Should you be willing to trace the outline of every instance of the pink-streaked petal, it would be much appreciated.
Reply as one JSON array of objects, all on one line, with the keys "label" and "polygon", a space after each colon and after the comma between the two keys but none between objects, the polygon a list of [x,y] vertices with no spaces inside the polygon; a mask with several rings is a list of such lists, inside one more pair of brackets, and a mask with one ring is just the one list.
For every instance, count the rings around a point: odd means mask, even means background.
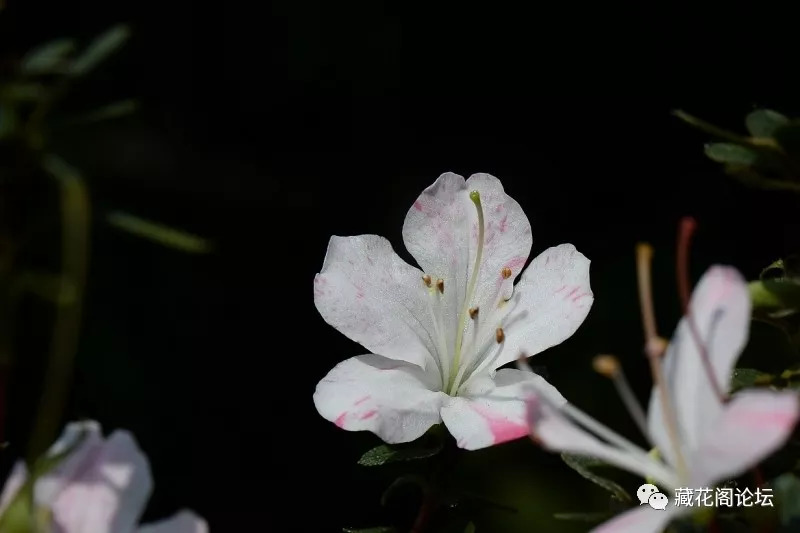
[{"label": "pink-streaked petal", "polygon": [[62,460],[56,467],[45,475],[37,479],[34,490],[35,499],[38,505],[50,506],[61,491],[75,479],[80,477],[84,471],[91,469],[104,444],[101,427],[96,421],[80,421],[67,424],[58,440],[49,449],[47,454],[50,458],[69,451],[69,455]]},{"label": "pink-streaked petal", "polygon": [[202,518],[187,510],[183,510],[168,519],[144,525],[138,528],[137,533],[208,533],[209,528],[207,524]]},{"label": "pink-streaked petal", "polygon": [[442,383],[430,381],[432,377],[415,365],[370,354],[351,358],[340,363],[317,385],[313,400],[318,411],[324,418],[349,431],[371,431],[388,443],[399,443],[412,441],[421,436],[434,424],[441,422],[440,408],[447,396],[437,390]]},{"label": "pink-streaked petal", "polygon": [[427,292],[422,279],[423,273],[403,261],[393,250],[388,240],[372,234],[353,237],[331,237],[322,270],[314,279],[315,305],[325,321],[372,352],[391,358],[428,367],[435,367],[435,345]]},{"label": "pink-streaked petal", "polygon": [[18,461],[14,466],[7,479],[2,494],[0,497],[0,517],[4,513],[6,509],[11,503],[21,487],[23,486],[27,478],[27,470],[24,461]]},{"label": "pink-streaked petal", "polygon": [[[706,348],[715,378],[723,392],[727,393],[733,366],[748,339],[751,305],[747,285],[741,274],[731,267],[713,266],[704,275],[696,286],[690,302],[690,313],[699,337]],[[679,426],[685,454],[695,449],[722,412],[723,404],[716,396],[703,363],[702,355],[691,329],[690,323],[685,316],[679,324],[665,355],[663,366],[664,374]],[[658,448],[671,463],[676,464],[661,405],[661,397],[655,386],[650,399],[648,420],[650,433]]]},{"label": "pink-streaked petal", "polygon": [[708,429],[691,463],[691,468],[695,486],[705,486],[740,474],[783,446],[792,433],[800,414],[800,404],[797,393],[791,392],[777,392],[761,390],[747,390],[736,394],[724,408],[722,414]]},{"label": "pink-streaked petal", "polygon": [[674,501],[670,501],[670,503],[665,510],[654,509],[649,504],[643,504],[636,508],[623,513],[593,529],[590,533],[661,533],[671,521],[681,515],[683,508],[673,506]]},{"label": "pink-streaked petal", "polygon": [[511,307],[502,323],[505,333],[505,346],[501,355],[493,366],[497,368],[518,358],[521,353],[531,356],[559,344],[572,336],[588,315],[593,302],[593,295],[590,285],[590,261],[571,244],[564,244],[547,249],[534,259],[525,271],[515,289],[513,297],[505,305]]},{"label": "pink-streaked petal", "polygon": [[152,479],[148,462],[140,450],[131,434],[125,431],[116,431],[106,441],[90,463],[86,464],[84,469],[74,473],[68,484],[56,495],[51,507],[55,524],[65,533],[114,533],[134,530],[152,490]]},{"label": "pink-streaked petal", "polygon": [[[486,307],[493,305],[499,296],[510,294],[513,282],[524,266],[531,249],[531,232],[530,223],[518,203],[506,194],[499,179],[487,174],[475,174],[465,182],[464,177],[451,173],[442,175],[420,195],[408,212],[403,227],[403,237],[406,247],[424,271],[435,279],[442,278],[445,282],[442,312],[446,329],[445,335],[448,347],[454,345],[459,314],[464,310],[468,282],[473,269],[478,248],[478,217],[476,208],[469,195],[472,190],[480,192],[485,228],[483,255],[474,295],[468,306]],[[505,266],[513,273],[508,279],[503,279],[502,271]]]},{"label": "pink-streaked petal", "polygon": [[493,379],[487,375],[470,382],[460,390],[459,397],[452,398],[441,410],[442,418],[449,431],[455,438],[459,447],[470,450],[488,447],[531,435],[528,421],[526,400],[532,387],[536,387],[539,391],[545,390],[556,400],[565,401],[558,391],[537,374],[513,369],[502,369],[496,373]]}]

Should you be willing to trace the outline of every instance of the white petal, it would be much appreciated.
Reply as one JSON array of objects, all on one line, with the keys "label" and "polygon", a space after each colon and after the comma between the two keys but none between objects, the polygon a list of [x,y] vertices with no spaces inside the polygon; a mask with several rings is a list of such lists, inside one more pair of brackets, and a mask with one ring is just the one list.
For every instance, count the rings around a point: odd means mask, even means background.
[{"label": "white petal", "polygon": [[501,369],[492,380],[487,376],[482,379],[469,381],[468,386],[462,388],[459,397],[453,398],[442,408],[442,418],[449,431],[456,439],[458,446],[469,450],[473,450],[499,444],[530,435],[530,427],[528,423],[526,400],[532,386],[546,387],[552,390],[552,394],[560,398],[560,394],[549,384],[536,374],[513,369]]},{"label": "white petal", "polygon": [[[690,311],[698,335],[706,349],[716,380],[723,392],[727,393],[733,365],[747,342],[751,307],[748,289],[745,280],[734,268],[715,266],[709,269],[699,282],[691,298]],[[679,324],[665,356],[663,366],[665,378],[675,410],[685,453],[691,454],[722,412],[722,404],[715,394],[704,366],[701,351],[692,332],[690,322],[684,317]],[[660,396],[655,386],[651,394],[648,421],[649,429],[656,444],[666,458],[674,464],[675,459],[661,407]]]},{"label": "white petal", "polygon": [[55,498],[51,506],[54,521],[63,533],[113,533],[133,531],[144,509],[152,488],[152,479],[147,459],[141,452],[131,434],[125,431],[115,431],[80,471],[75,472]]},{"label": "white petal", "polygon": [[593,296],[589,279],[590,261],[570,244],[563,244],[548,249],[534,259],[524,273],[514,290],[514,296],[506,305],[513,306],[503,322],[506,340],[503,352],[493,366],[497,368],[516,359],[523,353],[528,356],[537,354],[568,339],[584,321],[593,303]]},{"label": "white petal", "polygon": [[420,365],[434,365],[435,343],[425,287],[419,270],[405,263],[393,250],[388,240],[373,234],[353,237],[331,237],[322,270],[316,277],[314,283],[315,305],[325,321],[369,350],[387,357]]},{"label": "white petal", "polygon": [[760,390],[748,390],[735,395],[724,408],[722,414],[709,428],[691,464],[693,486],[707,486],[717,481],[739,475],[781,447],[791,435],[800,414],[800,405],[797,394],[793,392],[776,392]]},{"label": "white petal", "polygon": [[628,511],[608,521],[594,529],[589,533],[661,533],[669,523],[671,521],[681,515],[682,508],[674,506],[672,500],[665,510],[654,509],[649,504],[642,504],[637,508]]},{"label": "white petal", "polygon": [[208,525],[204,520],[190,511],[184,510],[167,519],[160,521],[144,525],[138,528],[137,533],[208,533]]},{"label": "white petal", "polygon": [[409,442],[421,436],[433,425],[440,422],[440,407],[447,396],[437,390],[439,384],[435,382],[417,366],[371,354],[351,358],[337,365],[317,386],[313,401],[318,411],[324,418],[349,431],[371,431],[388,443]]},{"label": "white petal", "polygon": [[27,470],[24,461],[18,461],[14,466],[6,481],[2,494],[0,497],[0,517],[4,513],[7,507],[13,500],[19,490],[24,484],[27,478]]},{"label": "white petal", "polygon": [[[498,179],[487,174],[475,174],[466,181],[460,175],[445,173],[420,195],[407,214],[403,229],[403,236],[406,247],[427,275],[445,280],[445,288],[443,312],[448,346],[454,346],[459,315],[464,310],[467,287],[474,265],[478,248],[478,210],[468,195],[474,190],[480,192],[485,228],[483,256],[473,298],[466,306],[491,306],[500,292],[509,295],[513,281],[523,268],[531,249],[531,232],[530,223],[518,203],[507,195]],[[513,274],[505,281],[501,273],[506,266]]]}]

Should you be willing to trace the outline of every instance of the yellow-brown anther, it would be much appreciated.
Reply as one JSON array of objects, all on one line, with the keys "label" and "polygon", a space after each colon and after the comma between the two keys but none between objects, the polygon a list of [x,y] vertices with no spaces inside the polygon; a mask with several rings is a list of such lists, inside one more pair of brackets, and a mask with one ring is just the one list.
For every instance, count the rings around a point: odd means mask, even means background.
[{"label": "yellow-brown anther", "polygon": [[432,285],[432,280],[431,276],[426,274],[422,277],[423,281],[428,288],[430,288]]},{"label": "yellow-brown anther", "polygon": [[511,277],[512,273],[511,269],[508,267],[504,267],[501,271],[501,276],[502,274],[503,279],[508,279]]},{"label": "yellow-brown anther", "polygon": [[497,328],[496,331],[496,342],[499,344],[505,341],[505,336],[503,328]]},{"label": "yellow-brown anther", "polygon": [[443,294],[444,292],[444,280],[440,279],[438,279],[436,285],[439,292]]},{"label": "yellow-brown anther", "polygon": [[479,307],[469,308],[469,314],[470,318],[474,320],[478,316],[479,312]]},{"label": "yellow-brown anther", "polygon": [[618,360],[616,357],[609,355],[598,355],[593,360],[593,366],[594,370],[605,377],[612,378],[616,376],[621,368]]}]

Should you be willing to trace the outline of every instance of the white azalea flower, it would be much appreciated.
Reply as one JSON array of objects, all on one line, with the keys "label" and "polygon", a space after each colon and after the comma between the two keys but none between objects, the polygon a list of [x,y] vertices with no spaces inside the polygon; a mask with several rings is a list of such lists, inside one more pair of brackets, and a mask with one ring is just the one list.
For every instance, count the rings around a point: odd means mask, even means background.
[{"label": "white azalea flower", "polygon": [[506,194],[498,178],[480,173],[467,179],[447,172],[419,196],[406,216],[403,231],[404,244],[423,270],[410,266],[394,252],[388,240],[379,236],[331,237],[322,270],[314,280],[315,304],[325,321],[373,353],[348,359],[335,367],[318,385],[313,400],[321,415],[347,431],[369,430],[389,443],[409,442],[421,436],[433,425],[443,421],[461,448],[478,449],[524,436],[529,432],[522,393],[532,376],[516,369],[496,369],[524,354],[534,355],[569,338],[586,317],[594,299],[589,284],[589,260],[568,244],[550,248],[534,259],[515,287],[513,283],[525,265],[531,248],[531,225],[518,203]]},{"label": "white azalea flower", "polygon": [[[695,494],[700,489],[713,488],[715,482],[739,475],[782,446],[791,434],[800,413],[797,394],[786,391],[747,390],[736,394],[729,402],[722,402],[715,390],[726,390],[736,360],[747,343],[751,306],[747,284],[733,268],[716,266],[710,269],[702,278],[693,294],[689,307],[690,318],[683,317],[657,371],[665,388],[655,386],[651,394],[647,424],[648,434],[664,459],[660,460],[612,431],[572,406],[541,378],[537,379],[538,392],[531,401],[529,414],[534,439],[547,449],[593,456],[656,481],[663,488],[670,491],[670,503],[665,510],[657,510],[645,505],[616,517],[595,529],[593,533],[655,533],[661,531],[672,519],[691,512],[692,507],[676,506],[672,492],[679,488],[691,489]],[[708,356],[711,372],[704,369],[703,357]],[[718,383],[716,388],[710,381],[710,375]]]},{"label": "white azalea flower", "polygon": [[[33,490],[34,519],[41,533],[209,533],[206,521],[187,510],[181,511],[167,519],[139,526],[138,522],[152,491],[152,478],[147,458],[140,450],[131,434],[126,431],[116,431],[107,438],[103,437],[97,422],[81,422],[68,424],[60,439],[52,446],[47,455],[52,458],[68,451],[67,456],[53,469],[34,481]],[[0,497],[0,518],[9,509],[29,476],[23,462],[17,462]],[[15,514],[14,520],[23,518]]]}]

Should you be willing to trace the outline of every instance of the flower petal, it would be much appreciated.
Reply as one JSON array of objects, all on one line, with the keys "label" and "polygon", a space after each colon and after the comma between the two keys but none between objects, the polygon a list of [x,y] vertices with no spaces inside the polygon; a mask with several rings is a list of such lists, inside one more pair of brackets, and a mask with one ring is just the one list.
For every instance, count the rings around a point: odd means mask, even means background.
[{"label": "flower petal", "polygon": [[[448,346],[455,346],[459,315],[464,311],[467,286],[473,269],[478,247],[478,217],[476,207],[468,194],[475,189],[480,193],[485,227],[483,255],[473,297],[468,306],[491,307],[502,294],[509,297],[514,279],[521,271],[529,255],[531,246],[531,228],[528,220],[518,203],[505,193],[500,180],[488,174],[475,174],[465,182],[463,177],[452,173],[442,175],[420,195],[407,214],[403,228],[403,237],[406,247],[424,271],[435,279],[444,279],[443,316],[446,329],[446,342]],[[508,267],[512,275],[506,279],[502,276],[502,269]]]},{"label": "flower petal", "polygon": [[722,414],[710,427],[692,461],[691,468],[695,486],[705,486],[720,480],[738,475],[781,447],[791,435],[800,414],[800,404],[797,393],[791,392],[777,392],[761,390],[748,390],[735,395],[724,408]]},{"label": "flower petal", "polygon": [[204,520],[188,510],[183,510],[169,518],[164,520],[144,525],[138,528],[137,533],[208,533],[208,525]]},{"label": "flower petal", "polygon": [[51,506],[56,497],[86,469],[90,468],[103,447],[104,441],[100,425],[95,421],[81,421],[67,424],[58,440],[49,449],[46,455],[51,458],[69,451],[69,454],[54,469],[36,480],[34,491],[37,505]]},{"label": "flower petal", "polygon": [[562,412],[568,402],[553,388],[546,388],[537,383],[536,388],[528,398],[527,412],[532,439],[545,449],[556,452],[564,452],[598,458],[608,463],[640,475],[644,478],[651,477],[668,487],[677,487],[677,481],[672,473],[662,465],[648,456],[646,451],[632,447],[624,448],[610,445],[602,441],[592,434],[575,423]]},{"label": "flower petal", "polygon": [[68,483],[56,494],[51,506],[54,521],[64,533],[82,533],[89,531],[96,533],[105,533],[134,530],[152,490],[152,479],[147,459],[139,449],[132,435],[125,431],[115,431],[87,460],[79,471],[74,471],[72,477],[62,479]]},{"label": "flower petal", "polygon": [[417,366],[376,355],[370,354],[348,359],[337,365],[318,383],[313,400],[318,411],[324,418],[349,431],[371,431],[388,443],[409,442],[421,436],[433,425],[440,422],[440,407],[447,396],[438,390],[439,383],[431,382],[431,377]]},{"label": "flower petal", "polygon": [[683,508],[668,505],[667,509],[663,510],[654,509],[649,505],[643,504],[636,508],[621,514],[594,529],[589,533],[661,533],[671,520],[675,519],[680,515]]},{"label": "flower petal", "polygon": [[27,470],[24,461],[18,461],[14,466],[6,481],[2,494],[0,497],[0,517],[3,514],[8,506],[13,501],[19,490],[24,484],[27,478]]},{"label": "flower petal", "polygon": [[564,244],[547,249],[534,259],[524,273],[514,290],[514,297],[505,305],[512,306],[502,323],[505,334],[505,346],[502,353],[492,367],[497,368],[516,359],[523,353],[528,356],[537,354],[568,339],[584,321],[593,303],[593,295],[589,280],[590,261],[571,244]]},{"label": "flower petal", "polygon": [[470,450],[480,449],[530,435],[530,427],[528,423],[526,400],[532,389],[545,390],[555,398],[563,399],[556,389],[535,373],[522,371],[515,369],[502,369],[496,373],[493,379],[485,375],[478,380],[471,380],[466,386],[461,388],[458,397],[451,398],[442,409],[442,418],[449,431],[456,439],[459,447]]},{"label": "flower petal", "polygon": [[[723,393],[727,393],[733,365],[747,342],[751,307],[749,294],[745,279],[734,269],[729,267],[713,266],[705,273],[695,289],[690,302],[690,313],[698,335],[706,350],[715,378]],[[696,449],[699,443],[722,413],[723,405],[711,385],[704,365],[702,353],[693,334],[689,320],[685,316],[679,324],[664,358],[663,371],[687,454]],[[674,456],[662,412],[660,395],[654,386],[650,401],[648,423],[651,436],[666,458],[674,464]]]},{"label": "flower petal", "polygon": [[388,240],[372,234],[352,237],[331,237],[321,272],[314,279],[315,305],[325,321],[350,338],[371,351],[387,357],[420,365],[436,365],[432,355],[436,353],[432,327],[430,332],[424,325],[431,323],[426,290],[419,270],[409,265],[394,252]]}]

